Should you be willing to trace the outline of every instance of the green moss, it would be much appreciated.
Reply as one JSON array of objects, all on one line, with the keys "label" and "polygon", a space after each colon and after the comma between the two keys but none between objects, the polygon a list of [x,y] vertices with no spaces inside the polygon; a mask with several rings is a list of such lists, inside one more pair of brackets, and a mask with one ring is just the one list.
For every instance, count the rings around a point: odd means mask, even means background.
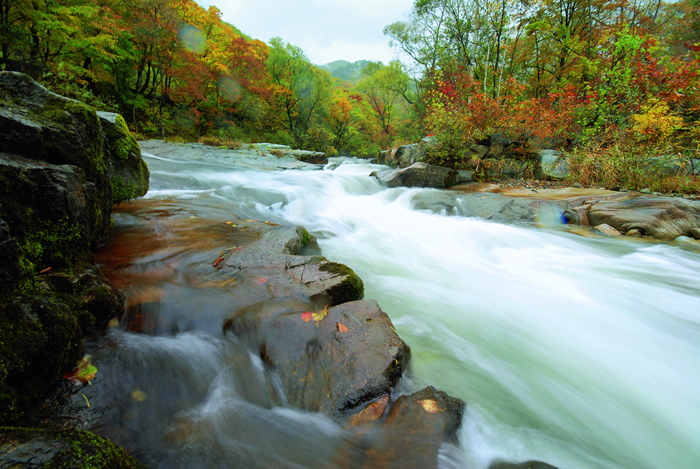
[{"label": "green moss", "polygon": [[25,272],[30,269],[34,270],[36,264],[55,267],[64,266],[82,259],[86,254],[86,244],[79,225],[71,223],[67,216],[58,222],[41,221],[34,224],[34,229],[26,234],[24,239],[19,243],[20,253],[20,264]]},{"label": "green moss", "polygon": [[304,228],[301,236],[301,240],[302,246],[306,246],[307,245],[311,242],[311,237],[307,230],[305,229]]},{"label": "green moss", "polygon": [[319,271],[327,272],[346,277],[341,283],[331,288],[329,294],[336,305],[344,303],[363,299],[364,295],[364,285],[360,277],[356,275],[354,271],[347,266],[343,264],[333,262],[329,262],[319,267]]},{"label": "green moss", "polygon": [[73,430],[60,432],[34,428],[0,427],[0,434],[16,446],[37,440],[45,444],[48,450],[54,450],[53,458],[43,467],[47,469],[66,469],[70,468],[93,469],[135,469],[144,467],[136,462],[126,451],[108,440],[86,431]]}]

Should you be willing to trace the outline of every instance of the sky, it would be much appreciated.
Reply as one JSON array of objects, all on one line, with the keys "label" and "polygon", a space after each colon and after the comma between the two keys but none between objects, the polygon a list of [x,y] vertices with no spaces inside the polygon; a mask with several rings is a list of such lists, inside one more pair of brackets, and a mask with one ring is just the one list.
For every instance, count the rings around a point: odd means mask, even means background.
[{"label": "sky", "polygon": [[271,37],[279,36],[285,41],[301,48],[312,63],[319,65],[338,60],[353,62],[363,59],[382,62],[388,64],[396,54],[389,45],[389,38],[383,34],[383,27],[396,21],[406,20],[414,0],[215,0],[210,2],[197,0],[205,8],[215,4],[221,11],[223,20],[235,26],[248,36],[268,42]]}]

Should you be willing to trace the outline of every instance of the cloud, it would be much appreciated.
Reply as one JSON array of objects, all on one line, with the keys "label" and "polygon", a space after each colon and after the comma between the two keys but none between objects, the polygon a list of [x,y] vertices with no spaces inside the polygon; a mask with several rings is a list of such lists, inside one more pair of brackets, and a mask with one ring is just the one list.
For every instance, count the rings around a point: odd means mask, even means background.
[{"label": "cloud", "polygon": [[[414,0],[336,0],[331,2],[318,0],[285,1],[281,0],[221,0],[214,3],[222,12],[222,18],[235,26],[249,36],[266,41],[277,35],[287,42],[301,47],[312,63],[322,64],[337,60],[355,61],[360,59],[377,60],[387,63],[392,59],[393,54],[388,44],[388,38],[383,35],[383,27],[391,23],[405,19]],[[200,3],[206,8],[213,3]]]}]

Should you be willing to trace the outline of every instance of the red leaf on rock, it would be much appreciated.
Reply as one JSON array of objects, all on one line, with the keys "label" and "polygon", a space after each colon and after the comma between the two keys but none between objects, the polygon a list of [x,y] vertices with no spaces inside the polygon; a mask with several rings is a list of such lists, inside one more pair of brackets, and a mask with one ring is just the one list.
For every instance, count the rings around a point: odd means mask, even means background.
[{"label": "red leaf on rock", "polygon": [[348,331],[348,328],[344,325],[340,323],[336,322],[338,331],[345,333],[349,332]]},{"label": "red leaf on rock", "polygon": [[254,279],[254,283],[261,285],[266,283],[268,280],[267,278],[260,276],[261,277],[257,277]]},{"label": "red leaf on rock", "polygon": [[224,261],[224,258],[222,257],[218,257],[213,264],[213,265],[214,268],[218,268],[220,264]]},{"label": "red leaf on rock", "polygon": [[305,312],[301,314],[302,319],[306,322],[308,322],[313,318],[313,314],[310,312]]}]

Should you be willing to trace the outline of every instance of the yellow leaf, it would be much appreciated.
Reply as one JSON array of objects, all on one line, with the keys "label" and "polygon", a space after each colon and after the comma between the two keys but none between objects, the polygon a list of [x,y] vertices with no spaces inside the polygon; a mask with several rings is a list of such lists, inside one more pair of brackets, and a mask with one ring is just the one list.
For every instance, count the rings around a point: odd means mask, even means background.
[{"label": "yellow leaf", "polygon": [[134,389],[132,392],[132,397],[135,401],[140,402],[142,402],[146,400],[146,394],[142,391],[138,389]]},{"label": "yellow leaf", "polygon": [[426,412],[431,413],[437,413],[439,410],[438,406],[435,400],[427,399],[425,400],[419,400],[418,402],[423,408]]},{"label": "yellow leaf", "polygon": [[322,310],[312,313],[313,320],[317,322],[322,320],[326,317],[328,313],[328,309],[327,306]]}]

